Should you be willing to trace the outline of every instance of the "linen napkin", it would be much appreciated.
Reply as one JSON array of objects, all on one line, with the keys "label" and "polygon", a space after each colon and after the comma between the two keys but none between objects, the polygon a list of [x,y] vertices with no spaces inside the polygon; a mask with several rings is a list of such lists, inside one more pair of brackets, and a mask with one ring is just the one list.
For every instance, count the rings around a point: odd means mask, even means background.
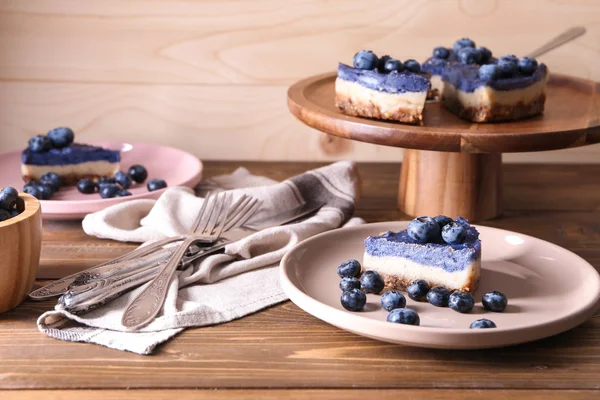
[{"label": "linen napkin", "polygon": [[[224,254],[212,255],[177,273],[170,285],[164,306],[155,320],[140,330],[130,333],[121,323],[121,317],[128,304],[146,285],[127,293],[97,309],[78,315],[57,308],[40,316],[37,323],[40,330],[47,335],[61,340],[94,343],[140,354],[150,354],[160,344],[188,327],[199,327],[221,323],[236,319],[287,299],[279,284],[278,262],[294,245],[313,235],[343,226],[364,223],[361,219],[351,218],[360,188],[358,172],[354,163],[344,161],[307,172],[279,183],[266,178],[253,175],[241,167],[233,173],[203,181],[197,189],[198,193],[210,190],[231,191],[234,201],[245,193],[262,201],[261,208],[250,221],[297,207],[305,201],[317,201],[326,204],[317,214],[299,223],[266,229],[226,246]],[[187,233],[204,200],[189,188],[175,187],[165,191],[158,200],[131,200],[86,216],[82,223],[84,231],[89,235],[122,241],[146,242]]]}]

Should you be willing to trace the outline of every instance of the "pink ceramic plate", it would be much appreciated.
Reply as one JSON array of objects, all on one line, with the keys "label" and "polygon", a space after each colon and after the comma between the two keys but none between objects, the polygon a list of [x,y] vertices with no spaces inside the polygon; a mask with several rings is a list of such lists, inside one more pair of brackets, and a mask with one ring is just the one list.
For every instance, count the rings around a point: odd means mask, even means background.
[{"label": "pink ceramic plate", "polygon": [[[300,243],[285,256],[281,264],[281,279],[284,290],[293,302],[310,314],[342,329],[383,341],[430,348],[473,349],[498,347],[531,341],[560,333],[570,329],[590,318],[600,304],[600,277],[597,271],[583,259],[563,248],[536,238],[508,231],[481,226],[477,226],[483,243],[481,280],[479,288],[475,294],[476,306],[469,314],[461,314],[448,308],[439,308],[407,298],[407,307],[417,311],[421,320],[421,326],[410,326],[386,322],[387,312],[380,307],[380,295],[367,294],[367,304],[361,312],[347,312],[340,304],[339,278],[336,271],[338,265],[350,257],[362,261],[364,238],[390,230],[397,231],[406,228],[408,222],[385,222],[339,229],[321,234]],[[508,296],[508,306],[504,313],[491,313],[482,308],[480,301],[482,294],[491,290],[499,290]],[[469,329],[470,322],[481,318],[488,318],[496,323],[496,329]]]},{"label": "pink ceramic plate", "polygon": [[[169,187],[178,186],[195,187],[201,180],[203,165],[195,156],[175,148],[145,143],[130,143],[96,142],[90,144],[121,150],[121,170],[126,171],[132,164],[140,164],[146,167],[149,175],[148,179],[164,179]],[[74,186],[61,188],[51,199],[41,201],[43,217],[51,219],[79,219],[92,212],[98,211],[112,205],[133,199],[154,199],[159,197],[165,189],[149,193],[145,184],[135,184],[130,190],[132,196],[109,199],[103,199],[97,194],[86,195],[79,193]],[[24,187],[20,172],[20,165],[21,151],[15,151],[0,154],[0,186],[12,186],[20,190]]]}]

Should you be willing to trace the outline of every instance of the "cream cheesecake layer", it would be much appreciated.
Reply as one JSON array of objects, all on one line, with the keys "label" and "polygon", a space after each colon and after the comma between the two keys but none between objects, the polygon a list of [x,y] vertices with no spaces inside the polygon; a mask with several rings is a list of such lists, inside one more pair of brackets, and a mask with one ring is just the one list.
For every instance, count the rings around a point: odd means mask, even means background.
[{"label": "cream cheesecake layer", "polygon": [[391,93],[370,89],[355,82],[352,82],[337,78],[335,84],[336,95],[350,100],[355,104],[375,104],[379,110],[383,118],[390,119],[400,111],[415,114],[421,114],[424,107],[427,94],[427,91],[417,92]]},{"label": "cream cheesecake layer", "polygon": [[445,82],[444,89],[444,96],[450,98],[456,98],[464,108],[478,108],[497,105],[509,106],[526,105],[539,99],[544,93],[547,79],[543,79],[525,88],[519,89],[514,89],[506,91],[496,90],[489,86],[482,86],[478,88],[473,92],[466,92],[458,89],[451,82]]},{"label": "cream cheesecake layer", "polygon": [[431,88],[432,92],[437,92],[437,96],[441,97],[443,93],[444,89],[444,83],[441,77],[441,75],[432,75],[430,79]]},{"label": "cream cheesecake layer", "polygon": [[39,180],[44,173],[53,172],[61,176],[113,176],[119,169],[119,163],[112,163],[105,161],[92,161],[77,164],[57,165],[44,165],[22,164],[21,167],[21,172],[22,176],[34,180]]},{"label": "cream cheesecake layer", "polygon": [[410,260],[403,257],[386,256],[382,257],[369,255],[365,252],[363,258],[363,270],[373,270],[381,274],[400,278],[407,284],[415,280],[422,279],[433,285],[440,285],[452,290],[465,290],[466,287],[474,291],[474,286],[478,282],[480,275],[481,262],[479,258],[466,265],[463,270],[454,272],[448,272],[441,268],[424,265]]}]

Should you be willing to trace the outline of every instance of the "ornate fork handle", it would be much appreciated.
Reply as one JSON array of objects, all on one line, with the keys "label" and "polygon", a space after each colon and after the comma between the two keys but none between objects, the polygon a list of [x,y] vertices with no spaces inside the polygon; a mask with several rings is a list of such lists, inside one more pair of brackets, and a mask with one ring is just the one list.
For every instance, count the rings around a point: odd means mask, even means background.
[{"label": "ornate fork handle", "polygon": [[192,237],[185,240],[173,254],[158,274],[152,281],[132,302],[125,311],[122,318],[122,324],[126,327],[133,330],[143,327],[158,314],[166,297],[167,289],[174,275],[178,265],[185,255],[189,247],[201,239]]}]

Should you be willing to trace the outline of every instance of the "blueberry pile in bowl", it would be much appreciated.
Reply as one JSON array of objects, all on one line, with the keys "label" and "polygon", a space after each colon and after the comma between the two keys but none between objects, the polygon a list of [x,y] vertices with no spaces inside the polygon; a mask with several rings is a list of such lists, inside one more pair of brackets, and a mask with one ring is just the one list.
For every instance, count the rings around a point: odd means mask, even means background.
[{"label": "blueberry pile in bowl", "polygon": [[8,186],[0,190],[0,222],[8,220],[19,215],[22,211],[23,206],[18,205],[20,201],[18,191],[13,187]]}]

